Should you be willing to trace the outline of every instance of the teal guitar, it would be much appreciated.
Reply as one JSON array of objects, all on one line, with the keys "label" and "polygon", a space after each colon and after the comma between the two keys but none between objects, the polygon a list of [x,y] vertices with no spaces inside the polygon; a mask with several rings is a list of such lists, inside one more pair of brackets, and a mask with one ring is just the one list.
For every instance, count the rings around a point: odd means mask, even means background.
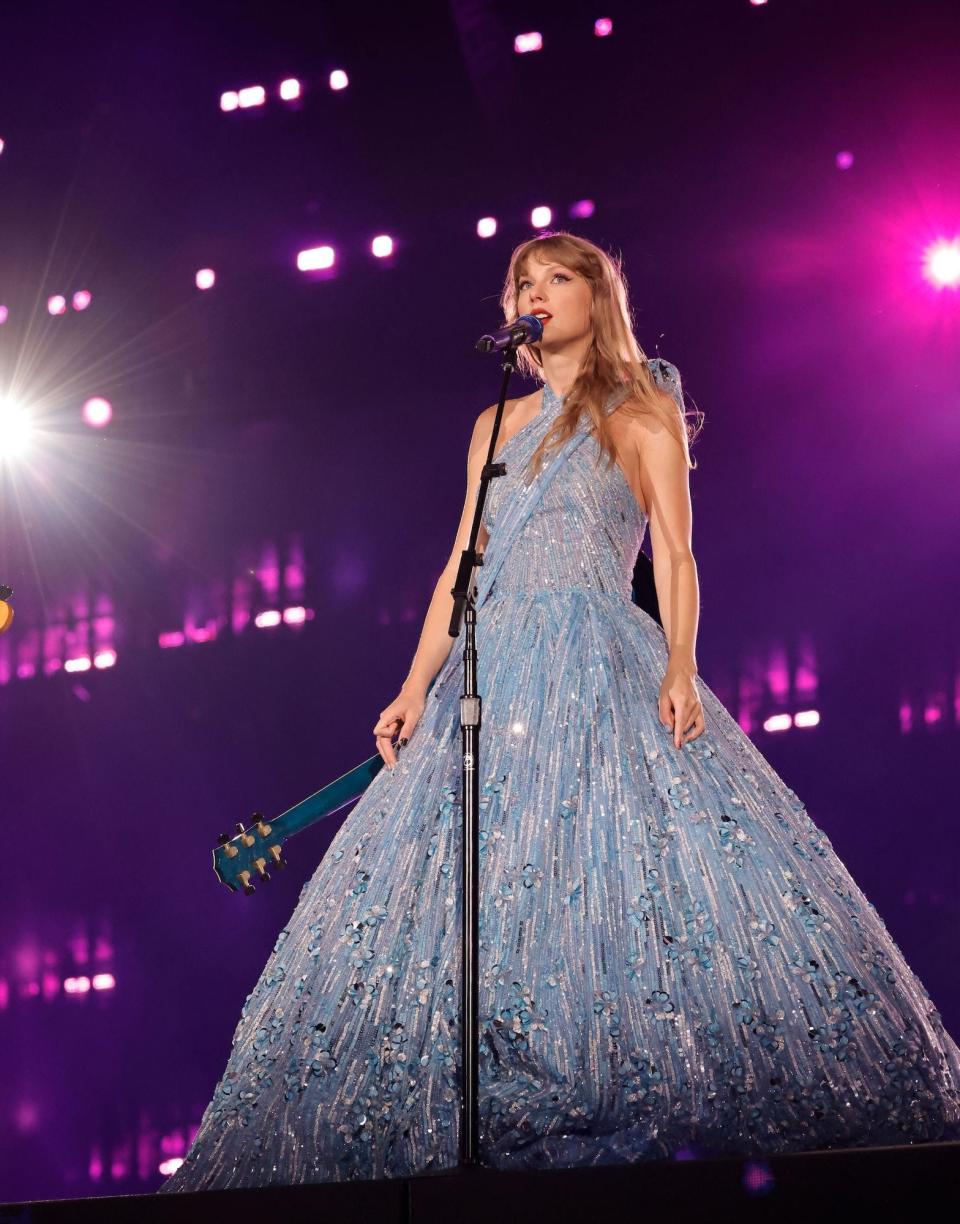
[{"label": "teal guitar", "polygon": [[218,847],[213,851],[213,866],[218,879],[232,891],[242,891],[248,896],[256,891],[251,879],[270,880],[268,868],[284,869],[288,864],[282,853],[283,844],[287,838],[319,820],[334,813],[361,795],[385,763],[379,754],[375,754],[273,820],[265,821],[261,813],[254,813],[254,822],[247,828],[238,823],[236,835],[220,834]]}]

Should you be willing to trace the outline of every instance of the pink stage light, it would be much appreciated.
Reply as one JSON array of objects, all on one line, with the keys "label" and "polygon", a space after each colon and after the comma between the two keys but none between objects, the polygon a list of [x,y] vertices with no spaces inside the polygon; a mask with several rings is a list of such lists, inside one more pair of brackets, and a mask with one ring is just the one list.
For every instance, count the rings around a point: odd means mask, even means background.
[{"label": "pink stage light", "polygon": [[185,639],[183,631],[167,631],[161,632],[158,636],[158,644],[160,648],[173,648],[183,646]]},{"label": "pink stage light", "polygon": [[818,710],[814,709],[810,709],[796,712],[793,719],[795,727],[810,727],[818,725],[820,721],[820,715]]},{"label": "pink stage light", "polygon": [[281,613],[276,610],[268,610],[258,614],[255,618],[254,622],[257,628],[268,628],[278,626],[281,622]]},{"label": "pink stage light", "polygon": [[768,732],[780,732],[789,729],[792,723],[791,715],[786,712],[781,714],[773,715],[764,720],[763,725],[763,729]]},{"label": "pink stage light", "polygon": [[287,101],[292,101],[300,98],[301,94],[301,85],[300,81],[294,78],[288,78],[281,82],[278,93],[281,99]]},{"label": "pink stage light", "polygon": [[231,90],[222,93],[220,97],[220,107],[222,111],[227,112],[235,110],[239,107],[239,96],[237,91]]},{"label": "pink stage light", "polygon": [[75,657],[64,661],[64,670],[71,673],[78,672],[84,672],[91,669],[92,663],[90,657]]},{"label": "pink stage light", "polygon": [[378,235],[371,241],[371,251],[374,256],[380,258],[384,258],[393,254],[394,248],[394,243],[392,238],[387,235]]},{"label": "pink stage light", "polygon": [[249,108],[259,106],[264,104],[266,100],[266,92],[263,86],[257,85],[243,88],[238,91],[238,103],[240,108]]},{"label": "pink stage light", "polygon": [[488,238],[494,236],[497,231],[497,222],[495,218],[487,216],[480,219],[477,223],[477,233],[480,238]]},{"label": "pink stage light", "polygon": [[200,290],[208,290],[214,286],[216,278],[214,270],[210,268],[204,268],[197,271],[195,275],[195,281],[196,287]]},{"label": "pink stage light", "polygon": [[92,300],[92,294],[86,290],[82,290],[74,293],[72,299],[72,303],[74,311],[83,311],[89,306]]},{"label": "pink stage light", "polygon": [[547,206],[538,206],[533,209],[531,213],[531,223],[534,228],[539,229],[547,228],[551,224],[552,218],[552,210]]},{"label": "pink stage light", "polygon": [[953,242],[940,241],[927,248],[924,258],[924,275],[937,288],[957,289],[960,285],[960,240],[954,238]]},{"label": "pink stage light", "polygon": [[112,649],[96,652],[93,659],[94,667],[98,669],[104,669],[112,667],[116,664],[117,656],[116,651]]},{"label": "pink stage light", "polygon": [[851,168],[854,163],[854,156],[850,150],[841,150],[836,155],[835,162],[837,169],[846,170]]},{"label": "pink stage light", "polygon": [[612,34],[613,28],[613,21],[609,18],[600,18],[595,21],[594,28],[594,33],[596,37],[606,37]]},{"label": "pink stage light", "polygon": [[183,1163],[183,1157],[172,1157],[161,1162],[158,1167],[158,1172],[165,1177],[172,1175]]},{"label": "pink stage light", "polygon": [[2,154],[4,150],[5,146],[5,142],[1,137],[0,140],[0,154]]},{"label": "pink stage light", "polygon": [[331,72],[329,78],[329,86],[331,90],[338,91],[347,88],[349,81],[347,73],[343,70],[338,69]]},{"label": "pink stage light", "polygon": [[539,51],[542,49],[543,42],[541,33],[533,31],[517,35],[514,41],[514,49],[516,53],[520,54]]},{"label": "pink stage light", "polygon": [[312,609],[308,609],[302,606],[294,606],[284,609],[283,616],[284,623],[291,625],[297,625],[305,623],[307,620],[312,619],[314,614]]},{"label": "pink stage light", "polygon": [[89,977],[83,976],[65,978],[63,983],[65,994],[85,994],[89,992],[91,985]]},{"label": "pink stage light", "polygon": [[0,305],[0,326],[8,321],[9,314],[8,308],[4,305]]},{"label": "pink stage light", "polygon": [[82,417],[85,423],[94,428],[101,428],[107,425],[112,419],[113,412],[111,402],[103,397],[94,397],[90,398],[84,402],[82,410]]},{"label": "pink stage light", "polygon": [[587,199],[582,199],[572,204],[570,208],[570,213],[571,217],[583,219],[588,218],[593,216],[595,212],[595,204],[593,200]]},{"label": "pink stage light", "polygon": [[304,271],[322,270],[331,268],[335,262],[335,250],[329,246],[321,246],[300,251],[297,256],[297,266],[299,270]]},{"label": "pink stage light", "polygon": [[63,295],[54,295],[48,298],[47,305],[48,311],[52,316],[56,316],[65,314],[67,307],[66,300]]},{"label": "pink stage light", "polygon": [[114,989],[116,985],[116,980],[112,973],[105,972],[94,975],[91,982],[93,990],[107,990]]}]

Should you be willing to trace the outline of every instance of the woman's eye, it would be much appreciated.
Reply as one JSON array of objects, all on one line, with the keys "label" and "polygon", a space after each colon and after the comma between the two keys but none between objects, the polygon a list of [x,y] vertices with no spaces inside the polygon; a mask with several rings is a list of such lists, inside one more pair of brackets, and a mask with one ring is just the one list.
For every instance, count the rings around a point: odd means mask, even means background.
[{"label": "woman's eye", "polygon": [[[570,277],[561,273],[555,273],[552,279],[556,279],[559,278],[564,281],[569,281]],[[525,281],[520,282],[518,287],[521,292],[528,286],[533,283],[525,280]]]}]

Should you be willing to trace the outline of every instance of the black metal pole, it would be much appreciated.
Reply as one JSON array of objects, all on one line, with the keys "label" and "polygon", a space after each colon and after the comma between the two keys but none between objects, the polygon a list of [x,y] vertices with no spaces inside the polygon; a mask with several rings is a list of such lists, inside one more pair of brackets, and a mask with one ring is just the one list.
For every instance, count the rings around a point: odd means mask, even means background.
[{"label": "black metal pole", "polygon": [[486,461],[482,473],[468,547],[463,551],[453,593],[454,605],[449,630],[451,637],[459,637],[462,620],[465,627],[463,689],[460,706],[462,745],[462,790],[463,804],[462,837],[462,979],[461,992],[462,1014],[460,1164],[479,1167],[479,1092],[478,1069],[479,1026],[479,772],[482,701],[477,689],[476,598],[475,572],[483,561],[476,549],[489,480],[507,473],[504,463],[493,463],[509,380],[516,367],[516,346],[503,349],[503,382]]}]

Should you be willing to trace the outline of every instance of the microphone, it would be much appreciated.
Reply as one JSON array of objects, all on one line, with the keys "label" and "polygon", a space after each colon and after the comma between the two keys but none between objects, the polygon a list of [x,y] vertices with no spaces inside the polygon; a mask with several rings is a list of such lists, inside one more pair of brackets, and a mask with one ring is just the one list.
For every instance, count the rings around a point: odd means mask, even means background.
[{"label": "microphone", "polygon": [[493,352],[523,344],[537,343],[543,335],[543,326],[541,321],[533,315],[526,314],[518,317],[514,322],[481,337],[475,345],[476,351],[483,353]]}]

